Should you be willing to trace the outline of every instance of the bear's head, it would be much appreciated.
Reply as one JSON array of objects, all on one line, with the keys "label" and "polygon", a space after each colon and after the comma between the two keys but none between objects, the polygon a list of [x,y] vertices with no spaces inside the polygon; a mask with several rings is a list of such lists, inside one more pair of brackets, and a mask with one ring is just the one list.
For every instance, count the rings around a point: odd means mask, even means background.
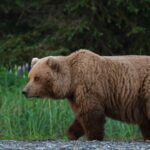
[{"label": "bear's head", "polygon": [[65,60],[64,61],[64,57],[54,57],[50,56],[41,59],[35,58],[32,59],[31,66],[31,71],[30,71],[28,76],[29,80],[22,92],[25,96],[30,98],[33,97],[44,98],[46,97],[59,99],[60,98],[65,98],[69,92],[71,79],[70,75],[69,66]]}]

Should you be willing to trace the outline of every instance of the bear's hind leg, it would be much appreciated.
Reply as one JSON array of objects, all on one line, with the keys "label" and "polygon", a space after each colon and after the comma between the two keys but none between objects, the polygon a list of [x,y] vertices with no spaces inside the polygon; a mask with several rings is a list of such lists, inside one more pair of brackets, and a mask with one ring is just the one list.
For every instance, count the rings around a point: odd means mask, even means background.
[{"label": "bear's hind leg", "polygon": [[148,122],[148,123],[140,125],[140,129],[142,133],[144,140],[150,140],[150,122]]}]

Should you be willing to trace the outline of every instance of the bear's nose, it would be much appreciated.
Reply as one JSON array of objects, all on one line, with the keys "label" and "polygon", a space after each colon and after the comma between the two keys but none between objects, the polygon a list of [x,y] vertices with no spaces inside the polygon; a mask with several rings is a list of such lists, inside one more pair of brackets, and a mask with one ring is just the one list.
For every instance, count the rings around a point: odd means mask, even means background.
[{"label": "bear's nose", "polygon": [[27,93],[24,89],[22,92],[23,95],[27,96]]}]

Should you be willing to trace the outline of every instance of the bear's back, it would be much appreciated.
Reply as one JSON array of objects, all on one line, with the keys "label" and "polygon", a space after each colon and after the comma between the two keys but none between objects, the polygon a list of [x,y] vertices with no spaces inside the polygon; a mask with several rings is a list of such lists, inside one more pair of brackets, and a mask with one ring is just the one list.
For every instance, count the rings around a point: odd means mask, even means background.
[{"label": "bear's back", "polygon": [[[102,103],[106,106],[105,110],[107,110],[107,115],[115,119],[130,122],[138,122],[140,119],[135,116],[140,116],[140,111],[137,107],[142,104],[142,101],[137,98],[139,98],[139,91],[142,87],[145,76],[149,75],[150,63],[150,56],[100,56],[92,52],[85,50],[81,50],[75,53],[77,62],[74,69],[73,67],[74,73],[79,78],[75,80],[80,82],[76,83],[80,85],[85,84],[86,88],[91,90],[91,93],[105,99]],[[136,108],[138,110],[131,111]],[[141,101],[140,105],[138,101]],[[98,100],[101,101],[101,99]]]}]

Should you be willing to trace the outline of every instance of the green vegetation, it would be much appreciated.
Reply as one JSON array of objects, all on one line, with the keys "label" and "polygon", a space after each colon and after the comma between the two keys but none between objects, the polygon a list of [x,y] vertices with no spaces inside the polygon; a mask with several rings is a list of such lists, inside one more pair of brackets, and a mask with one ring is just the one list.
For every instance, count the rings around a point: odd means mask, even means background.
[{"label": "green vegetation", "polygon": [[[26,74],[24,77],[15,75],[15,72],[9,73],[5,68],[0,68],[0,139],[34,140],[57,139],[67,139],[65,132],[73,120],[73,115],[69,106],[68,105],[67,100],[55,101],[56,100],[27,99],[21,95],[21,91],[26,82]],[[106,129],[106,140],[136,140],[141,138],[140,132],[137,127],[132,126],[108,119],[107,118]]]},{"label": "green vegetation", "polygon": [[41,57],[48,55],[56,55],[60,54],[64,55],[81,48],[89,49],[103,55],[136,54],[150,54],[150,0],[101,0],[78,0],[74,1],[68,0],[54,0],[56,1],[48,0],[25,1],[19,0],[1,0],[0,5],[0,54],[0,63],[9,66],[16,64],[22,64],[28,62],[30,62],[31,58],[36,56]]}]

